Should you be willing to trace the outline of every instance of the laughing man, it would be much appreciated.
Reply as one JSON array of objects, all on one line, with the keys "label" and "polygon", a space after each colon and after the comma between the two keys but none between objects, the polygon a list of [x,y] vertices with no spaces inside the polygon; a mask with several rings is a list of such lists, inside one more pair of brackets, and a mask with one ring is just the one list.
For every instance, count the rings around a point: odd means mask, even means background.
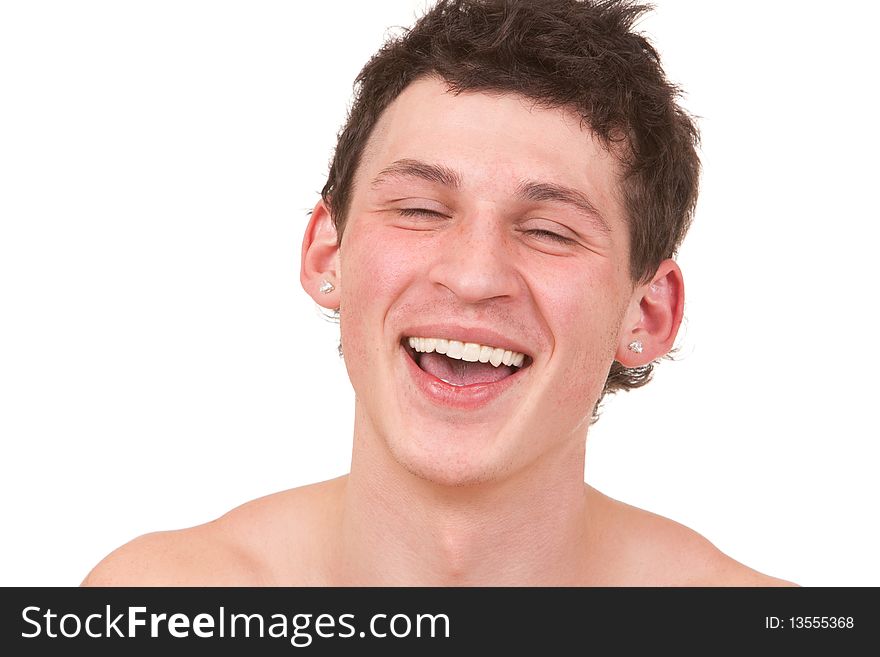
[{"label": "laughing man", "polygon": [[112,553],[85,578],[91,585],[787,585],[738,563],[695,532],[672,521],[609,498],[583,482],[586,436],[604,394],[646,384],[653,363],[671,350],[683,315],[683,281],[674,256],[688,228],[698,190],[697,131],[662,71],[655,49],[631,28],[644,8],[625,2],[442,0],[401,37],[391,40],[370,60],[358,78],[355,102],[338,141],[328,179],[308,225],[302,247],[301,282],[316,303],[338,313],[345,364],[356,394],[352,468],[347,476],[254,500],[203,526],[142,536]]}]

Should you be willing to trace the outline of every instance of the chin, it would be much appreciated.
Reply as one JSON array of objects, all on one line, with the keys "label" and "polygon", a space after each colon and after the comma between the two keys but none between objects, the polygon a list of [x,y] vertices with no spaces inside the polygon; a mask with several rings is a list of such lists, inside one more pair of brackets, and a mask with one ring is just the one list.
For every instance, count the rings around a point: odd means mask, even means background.
[{"label": "chin", "polygon": [[459,487],[476,486],[496,482],[504,478],[507,468],[495,458],[491,458],[486,454],[463,451],[439,454],[434,450],[420,449],[416,446],[389,445],[390,452],[395,461],[410,474],[422,480],[444,487]]}]

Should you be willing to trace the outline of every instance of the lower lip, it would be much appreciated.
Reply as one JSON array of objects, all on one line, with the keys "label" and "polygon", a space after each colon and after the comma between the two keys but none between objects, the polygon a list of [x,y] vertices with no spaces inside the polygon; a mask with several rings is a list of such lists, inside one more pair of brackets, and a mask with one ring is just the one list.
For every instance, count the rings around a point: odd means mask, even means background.
[{"label": "lower lip", "polygon": [[448,383],[426,372],[419,367],[403,345],[401,345],[402,356],[407,363],[407,367],[419,390],[430,400],[439,405],[466,410],[472,410],[488,405],[520,380],[526,368],[520,369],[499,381],[491,383],[479,383],[463,386],[456,386]]}]

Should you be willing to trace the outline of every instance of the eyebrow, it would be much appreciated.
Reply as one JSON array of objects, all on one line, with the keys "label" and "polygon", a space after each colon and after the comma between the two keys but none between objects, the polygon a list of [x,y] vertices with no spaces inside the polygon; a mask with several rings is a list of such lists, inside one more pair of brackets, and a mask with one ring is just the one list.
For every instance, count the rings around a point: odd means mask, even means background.
[{"label": "eyebrow", "polygon": [[[526,180],[517,185],[516,195],[523,199],[537,202],[548,201],[570,206],[581,214],[587,216],[596,228],[607,233],[612,232],[608,223],[587,196],[576,189],[555,183]],[[451,168],[414,159],[400,159],[381,170],[370,185],[375,188],[386,182],[390,178],[416,178],[457,190],[461,188],[461,175]]]},{"label": "eyebrow", "polygon": [[416,178],[439,184],[454,189],[459,189],[461,185],[461,177],[457,172],[445,166],[426,163],[415,159],[402,159],[394,162],[386,168],[382,169],[370,184],[374,188],[384,183],[389,178]]},{"label": "eyebrow", "polygon": [[571,206],[582,214],[587,215],[595,226],[602,231],[607,233],[611,232],[610,226],[595,206],[585,194],[573,188],[553,183],[530,181],[522,181],[517,189],[518,195],[532,201],[551,201]]}]

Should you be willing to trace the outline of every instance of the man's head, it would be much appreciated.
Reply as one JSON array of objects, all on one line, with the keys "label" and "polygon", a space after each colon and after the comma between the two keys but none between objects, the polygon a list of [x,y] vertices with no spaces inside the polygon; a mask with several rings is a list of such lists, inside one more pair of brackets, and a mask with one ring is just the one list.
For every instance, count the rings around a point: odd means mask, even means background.
[{"label": "man's head", "polygon": [[[541,455],[524,438],[546,432],[556,436],[574,435],[589,420],[603,393],[647,382],[651,361],[670,350],[682,315],[681,274],[671,259],[687,229],[696,198],[698,167],[695,127],[675,102],[676,89],[666,81],[652,46],[629,30],[643,8],[626,3],[458,1],[441,1],[406,34],[388,43],[358,75],[356,99],[338,142],[329,177],[304,241],[302,282],[322,305],[340,308],[347,367],[363,411],[381,434],[422,433],[425,441],[390,446],[399,462],[424,471],[426,454],[439,464],[436,476],[451,481],[477,480]],[[523,367],[493,368],[419,352],[433,347],[433,338],[456,340],[523,353]],[[318,278],[330,276],[338,289],[325,297],[316,291]],[[441,436],[457,425],[458,440],[448,445]],[[626,349],[635,339],[644,343],[642,352]],[[410,337],[428,338],[427,345],[409,342]]]},{"label": "man's head", "polygon": [[[330,209],[340,240],[344,232],[357,170],[378,119],[391,102],[414,80],[431,75],[441,77],[453,92],[483,91],[521,94],[543,107],[565,107],[574,111],[622,164],[618,192],[627,212],[630,242],[629,267],[633,282],[647,282],[663,259],[673,257],[686,234],[697,199],[699,160],[695,149],[699,133],[688,115],[677,105],[678,89],[665,78],[656,50],[640,35],[632,32],[632,25],[648,8],[630,1],[516,0],[441,0],[410,31],[386,44],[363,69],[356,81],[357,93],[346,123],[341,132],[322,196]],[[627,369],[616,362],[610,372],[605,392],[638,387],[649,380],[652,365]]]}]

